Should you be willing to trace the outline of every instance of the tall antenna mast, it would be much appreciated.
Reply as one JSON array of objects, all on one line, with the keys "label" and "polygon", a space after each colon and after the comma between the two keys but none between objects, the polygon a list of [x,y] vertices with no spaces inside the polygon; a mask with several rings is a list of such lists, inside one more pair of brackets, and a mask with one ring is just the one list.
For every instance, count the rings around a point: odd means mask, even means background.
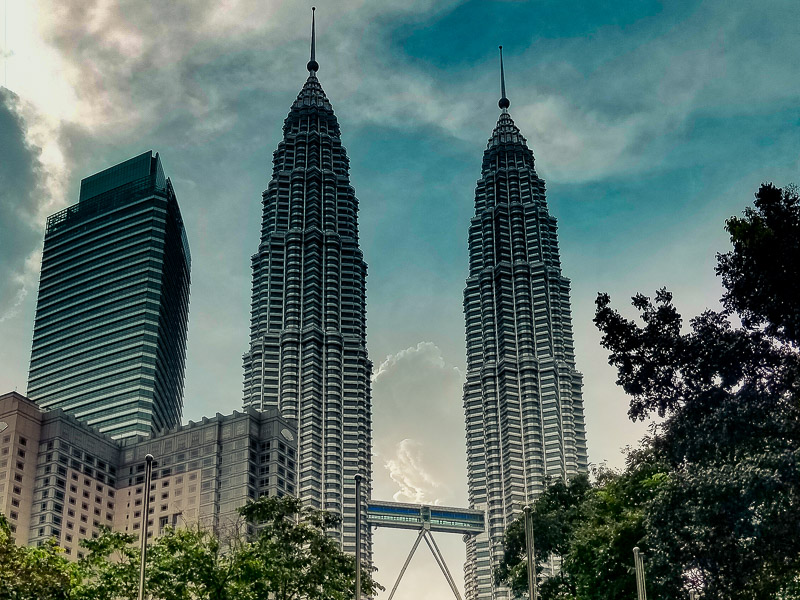
[{"label": "tall antenna mast", "polygon": [[314,72],[318,71],[319,67],[318,63],[315,59],[315,7],[312,7],[312,26],[311,45],[311,49],[310,60],[307,64],[307,68],[310,72]]},{"label": "tall antenna mast", "polygon": [[511,102],[507,99],[506,94],[504,74],[503,55],[502,51],[503,47],[499,45],[500,57],[501,85],[501,98],[498,103],[499,107],[505,112],[506,112]]}]

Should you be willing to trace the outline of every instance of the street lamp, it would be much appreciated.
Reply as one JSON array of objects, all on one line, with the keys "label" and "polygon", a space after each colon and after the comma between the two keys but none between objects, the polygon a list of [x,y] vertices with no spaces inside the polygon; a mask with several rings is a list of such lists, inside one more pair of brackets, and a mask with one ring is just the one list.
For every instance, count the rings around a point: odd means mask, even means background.
[{"label": "street lamp", "polygon": [[144,600],[145,578],[145,571],[147,548],[147,543],[149,516],[149,506],[150,488],[152,476],[152,469],[154,458],[152,454],[147,454],[145,458],[146,462],[145,472],[144,503],[141,528],[142,532],[140,559],[140,574],[138,596],[138,600]]},{"label": "street lamp", "polygon": [[536,573],[535,554],[533,526],[530,505],[523,508],[524,516],[525,534],[528,566],[528,588],[530,600],[537,600],[538,594]]},{"label": "street lamp", "polygon": [[356,550],[355,559],[356,563],[355,586],[355,600],[361,600],[361,511],[361,487],[363,478],[361,474],[356,474],[355,478],[356,512],[355,510],[356,533]]},{"label": "street lamp", "polygon": [[646,592],[645,577],[643,561],[643,555],[638,547],[634,547],[633,549],[637,587],[638,600],[646,600]]}]

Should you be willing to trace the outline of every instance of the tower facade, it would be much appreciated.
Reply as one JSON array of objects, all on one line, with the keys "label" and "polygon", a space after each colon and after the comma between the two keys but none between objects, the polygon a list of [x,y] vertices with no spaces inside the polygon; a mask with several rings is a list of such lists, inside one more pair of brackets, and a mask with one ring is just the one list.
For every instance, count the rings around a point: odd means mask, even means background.
[{"label": "tower facade", "polygon": [[470,507],[486,511],[486,533],[468,539],[465,569],[465,589],[468,600],[510,598],[508,590],[494,585],[493,571],[503,556],[503,534],[507,526],[543,491],[547,478],[567,478],[588,470],[582,398],[582,378],[575,365],[569,297],[569,281],[561,273],[555,218],[548,213],[544,181],[535,174],[533,154],[508,112],[501,55],[501,114],[484,153],[481,174],[475,190],[475,214],[469,226],[469,273],[464,294],[464,310],[466,321],[467,373],[464,389]]},{"label": "tower facade", "polygon": [[[244,407],[277,408],[283,417],[297,422],[297,477],[295,494],[313,506],[342,516],[342,524],[332,534],[347,552],[355,552],[355,474],[361,474],[368,482],[371,471],[371,408],[370,387],[371,367],[366,348],[365,282],[367,267],[359,247],[357,222],[358,202],[349,180],[349,164],[333,109],[318,80],[312,28],[312,57],[308,65],[309,75],[283,124],[283,139],[274,153],[272,179],[264,192],[261,240],[257,253],[252,257],[253,285],[249,351],[244,355]],[[362,525],[364,560],[370,559],[369,529]],[[369,498],[370,485],[362,485],[362,505]]]},{"label": "tower facade", "polygon": [[27,394],[43,408],[60,408],[114,439],[143,435],[180,425],[182,405],[190,278],[190,255],[182,218],[170,180],[166,178],[158,155],[147,152],[81,181],[79,202],[47,219]]}]

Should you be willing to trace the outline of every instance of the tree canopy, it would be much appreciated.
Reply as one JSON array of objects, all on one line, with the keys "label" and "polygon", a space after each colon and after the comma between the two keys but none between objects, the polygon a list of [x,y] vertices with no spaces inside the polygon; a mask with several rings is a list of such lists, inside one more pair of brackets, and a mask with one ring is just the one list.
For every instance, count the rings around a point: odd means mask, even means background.
[{"label": "tree canopy", "polygon": [[[354,596],[355,558],[345,553],[325,532],[338,523],[338,516],[304,506],[297,498],[286,496],[279,498],[265,496],[240,508],[242,522],[237,524],[233,534],[222,539],[210,531],[198,527],[167,530],[150,544],[147,556],[146,598],[153,600],[347,600]],[[0,597],[12,600],[39,600],[45,598],[56,600],[133,600],[137,598],[139,575],[139,551],[135,536],[105,528],[98,537],[80,540],[85,556],[76,563],[69,562],[53,540],[38,548],[15,546],[6,519],[0,514]],[[380,587],[374,583],[368,570],[362,568],[362,590],[365,595],[374,595]],[[249,527],[256,532],[249,536],[240,533]]]},{"label": "tree canopy", "polygon": [[[576,518],[565,520],[559,545],[542,545],[541,561],[557,555],[562,561],[561,573],[544,584],[541,598],[602,598],[633,597],[635,586],[631,549],[636,544],[645,551],[648,589],[655,597],[686,598],[690,589],[698,590],[706,600],[800,598],[800,291],[800,204],[796,190],[764,185],[758,190],[754,207],[726,222],[733,249],[718,256],[717,272],[725,288],[722,311],[708,310],[686,323],[673,303],[672,294],[663,288],[652,298],[640,294],[631,299],[640,319],[632,321],[613,308],[608,294],[598,294],[595,321],[623,389],[630,397],[629,417],[634,420],[653,419],[652,433],[630,457],[623,474],[603,474],[584,492],[565,502],[562,489],[585,489],[585,483],[555,483],[533,506],[545,522],[566,510]],[[496,575],[519,592],[515,577],[525,559],[513,540],[517,526],[512,524],[507,535],[506,561]]]},{"label": "tree canopy", "polygon": [[69,562],[54,542],[50,542],[38,548],[19,547],[14,542],[8,521],[4,515],[0,514],[0,598],[11,600],[31,600],[45,598],[56,600],[66,600],[71,597],[71,592],[78,576],[76,565]]}]

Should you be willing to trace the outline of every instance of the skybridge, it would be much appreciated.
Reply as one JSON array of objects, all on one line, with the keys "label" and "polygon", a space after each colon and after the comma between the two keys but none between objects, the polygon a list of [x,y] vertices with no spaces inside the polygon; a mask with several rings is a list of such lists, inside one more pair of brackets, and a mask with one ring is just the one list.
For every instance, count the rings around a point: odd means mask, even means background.
[{"label": "skybridge", "polygon": [[456,598],[461,600],[456,584],[433,537],[431,532],[452,533],[467,536],[483,533],[485,529],[485,517],[483,511],[460,508],[370,500],[367,509],[367,522],[374,527],[384,527],[417,531],[418,535],[387,600],[392,599],[407,568],[420,542],[424,539]]}]

